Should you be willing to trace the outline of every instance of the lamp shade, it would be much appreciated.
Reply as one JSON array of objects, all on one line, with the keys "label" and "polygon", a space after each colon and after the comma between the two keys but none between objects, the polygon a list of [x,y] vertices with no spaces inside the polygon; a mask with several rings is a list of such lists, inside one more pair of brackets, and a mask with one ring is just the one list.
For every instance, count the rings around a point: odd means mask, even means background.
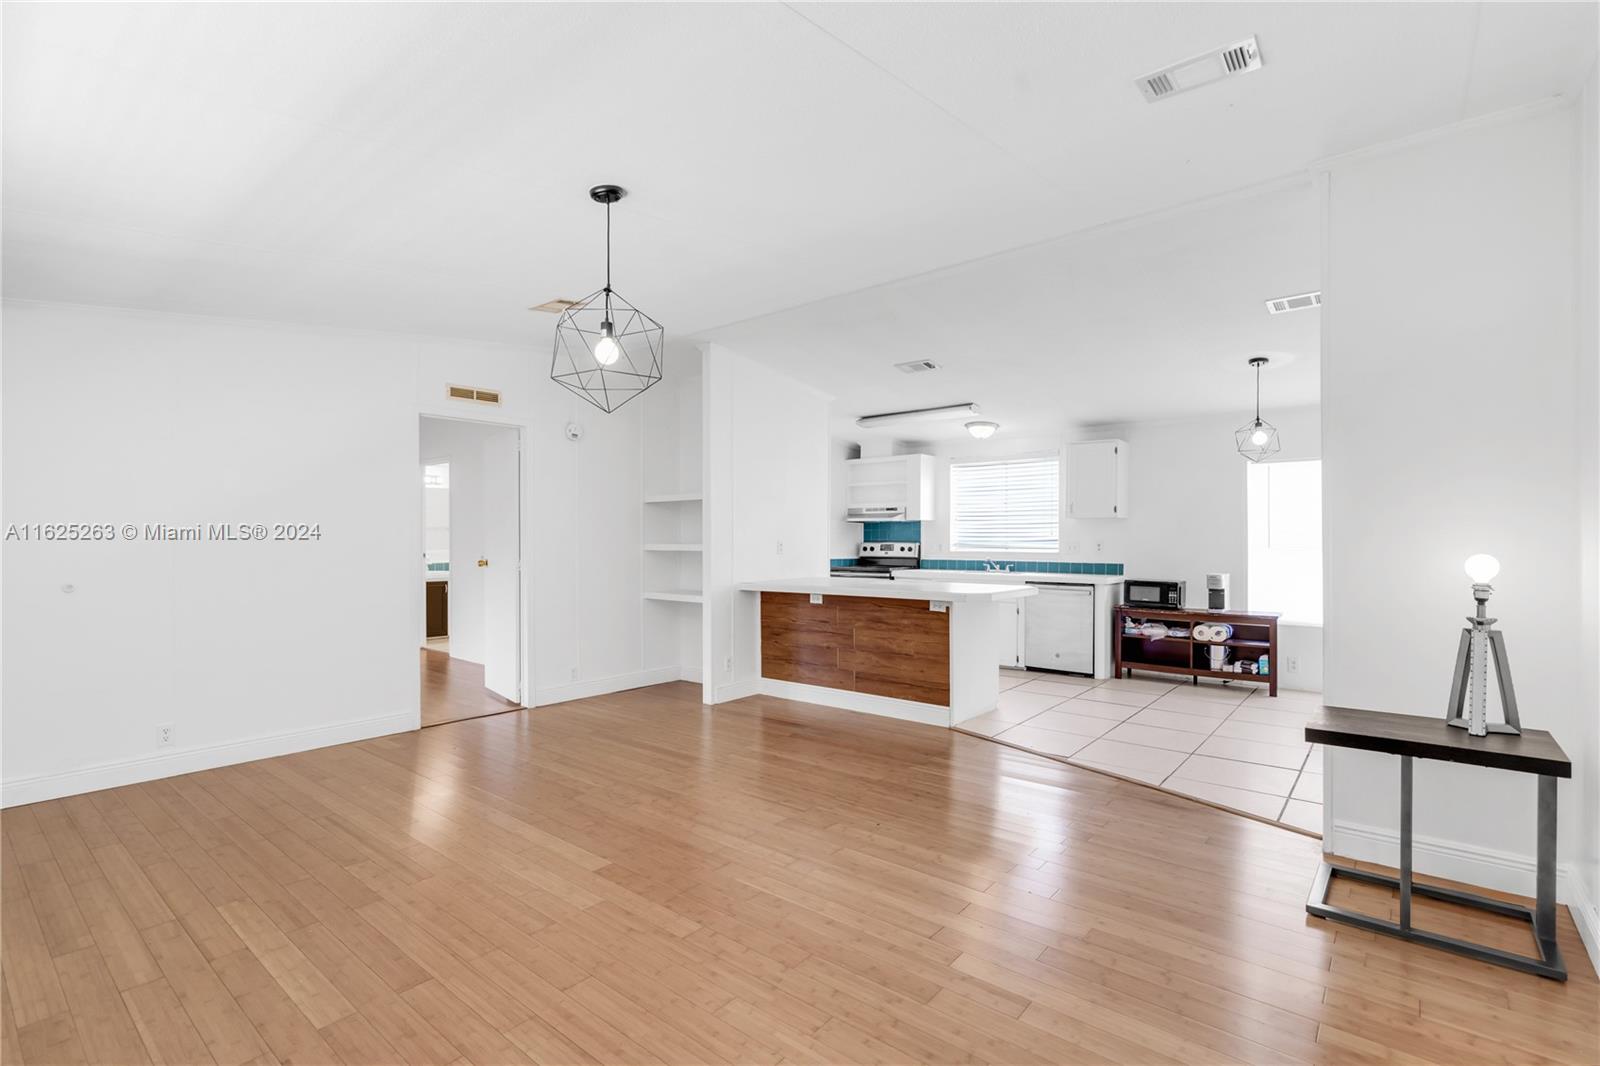
[{"label": "lamp shade", "polygon": [[1236,447],[1240,455],[1252,462],[1260,462],[1278,453],[1281,448],[1278,431],[1275,426],[1257,418],[1236,430]]},{"label": "lamp shade", "polygon": [[664,327],[612,291],[601,289],[565,310],[557,320],[551,378],[609,414],[662,379]]}]

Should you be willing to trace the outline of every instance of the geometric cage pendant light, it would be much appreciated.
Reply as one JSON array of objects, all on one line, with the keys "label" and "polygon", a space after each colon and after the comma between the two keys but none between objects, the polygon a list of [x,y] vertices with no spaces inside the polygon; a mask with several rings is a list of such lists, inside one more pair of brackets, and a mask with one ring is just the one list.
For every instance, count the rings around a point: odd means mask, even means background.
[{"label": "geometric cage pendant light", "polygon": [[1258,356],[1250,359],[1248,364],[1256,370],[1256,413],[1253,420],[1235,431],[1236,447],[1240,455],[1252,462],[1260,462],[1279,452],[1281,447],[1277,428],[1263,420],[1260,415],[1260,370],[1270,361],[1265,357]]},{"label": "geometric cage pendant light", "polygon": [[591,199],[606,206],[606,285],[568,308],[557,318],[551,378],[609,414],[662,379],[664,327],[615,293],[611,286],[610,209],[626,192],[617,185],[599,185],[590,190]]}]

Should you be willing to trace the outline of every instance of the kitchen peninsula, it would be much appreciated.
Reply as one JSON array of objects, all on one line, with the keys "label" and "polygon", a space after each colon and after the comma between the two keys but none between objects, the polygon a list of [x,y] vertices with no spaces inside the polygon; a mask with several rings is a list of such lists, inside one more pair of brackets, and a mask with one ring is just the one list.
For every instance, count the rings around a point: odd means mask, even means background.
[{"label": "kitchen peninsula", "polygon": [[761,692],[846,709],[947,726],[993,711],[998,699],[998,672],[995,666],[996,605],[1038,594],[1028,585],[951,581],[892,582],[845,578],[800,578],[743,583],[740,590],[759,597],[758,616]]}]

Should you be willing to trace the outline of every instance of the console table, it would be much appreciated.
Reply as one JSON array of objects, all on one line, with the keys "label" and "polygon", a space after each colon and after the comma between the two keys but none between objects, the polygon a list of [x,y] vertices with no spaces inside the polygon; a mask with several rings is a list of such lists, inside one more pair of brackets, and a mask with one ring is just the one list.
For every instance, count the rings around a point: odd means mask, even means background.
[{"label": "console table", "polygon": [[[1305,740],[1331,747],[1344,747],[1400,756],[1400,865],[1398,878],[1324,861],[1314,881],[1305,909],[1313,915],[1431,946],[1506,967],[1564,981],[1568,975],[1556,938],[1555,886],[1556,872],[1557,779],[1572,777],[1571,761],[1547,731],[1526,729],[1519,735],[1495,734],[1477,738],[1436,718],[1333,707],[1327,707],[1305,727]],[[1536,903],[1531,908],[1452,889],[1412,883],[1413,762],[1415,758],[1433,759],[1537,775]],[[1410,914],[1414,894],[1529,922],[1540,953],[1534,958],[1415,928]],[[1327,894],[1334,875],[1399,890],[1399,922],[1393,922],[1327,903]]]}]

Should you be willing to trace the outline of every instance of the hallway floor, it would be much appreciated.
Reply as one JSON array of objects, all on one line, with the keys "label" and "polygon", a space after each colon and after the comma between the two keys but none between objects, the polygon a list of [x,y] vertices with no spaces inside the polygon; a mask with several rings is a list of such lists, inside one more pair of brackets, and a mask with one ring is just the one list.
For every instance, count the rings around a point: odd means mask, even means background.
[{"label": "hallway floor", "polygon": [[484,688],[484,667],[480,664],[450,657],[446,652],[426,648],[419,651],[421,662],[421,723],[423,727],[480,717],[517,709],[517,705]]},{"label": "hallway floor", "polygon": [[1204,682],[1198,685],[1145,678],[1101,680],[1045,673],[1002,669],[999,705],[994,713],[960,723],[959,729],[1027,750],[1103,771],[1314,834],[1322,832],[1322,750],[1303,741],[1303,724],[1321,705],[1320,693],[1282,691],[1270,698],[1263,686]]}]

